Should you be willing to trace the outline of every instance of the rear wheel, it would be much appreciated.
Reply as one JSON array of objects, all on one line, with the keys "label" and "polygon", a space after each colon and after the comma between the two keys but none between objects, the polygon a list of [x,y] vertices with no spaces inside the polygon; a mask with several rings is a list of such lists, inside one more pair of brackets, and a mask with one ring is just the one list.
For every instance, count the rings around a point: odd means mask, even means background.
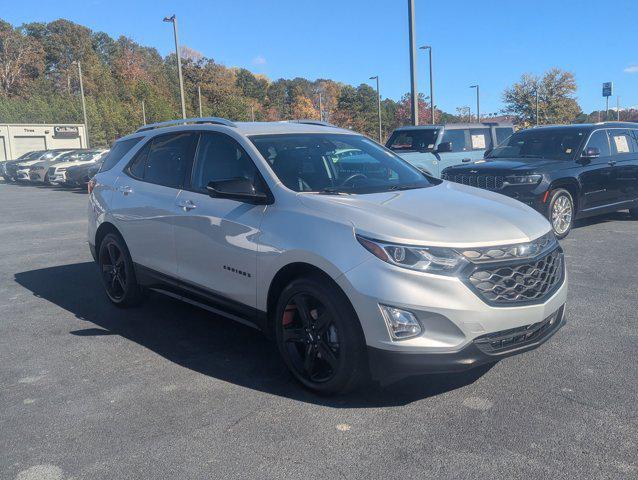
[{"label": "rear wheel", "polygon": [[142,293],[135,276],[134,267],[127,248],[123,240],[120,236],[113,233],[109,233],[103,239],[100,244],[98,252],[98,262],[102,280],[107,296],[112,303],[119,307],[127,307],[139,304],[142,299]]},{"label": "rear wheel", "polygon": [[568,235],[573,225],[575,213],[574,204],[571,194],[566,189],[555,189],[551,194],[548,211],[548,218],[552,226],[554,232],[557,238],[562,239]]},{"label": "rear wheel", "polygon": [[296,379],[309,389],[322,394],[342,393],[354,389],[367,378],[365,343],[359,322],[348,300],[338,287],[318,277],[306,277],[294,281],[285,288],[278,301],[275,320],[276,338],[280,352],[287,366]]}]

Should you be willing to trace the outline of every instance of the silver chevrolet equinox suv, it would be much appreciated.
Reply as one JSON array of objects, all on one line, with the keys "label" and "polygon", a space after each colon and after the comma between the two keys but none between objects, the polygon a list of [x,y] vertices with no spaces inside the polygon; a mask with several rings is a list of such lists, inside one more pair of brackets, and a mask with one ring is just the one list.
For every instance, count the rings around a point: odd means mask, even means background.
[{"label": "silver chevrolet equinox suv", "polygon": [[344,392],[369,378],[385,383],[416,374],[461,371],[535,348],[552,336],[563,325],[567,283],[563,254],[546,219],[526,205],[502,195],[426,176],[380,144],[356,133],[316,121],[234,123],[221,118],[196,118],[149,125],[115,142],[99,173],[90,181],[88,240],[110,302],[122,307],[138,304],[149,290],[161,292],[262,330],[276,342],[285,364],[300,383],[320,393]]}]

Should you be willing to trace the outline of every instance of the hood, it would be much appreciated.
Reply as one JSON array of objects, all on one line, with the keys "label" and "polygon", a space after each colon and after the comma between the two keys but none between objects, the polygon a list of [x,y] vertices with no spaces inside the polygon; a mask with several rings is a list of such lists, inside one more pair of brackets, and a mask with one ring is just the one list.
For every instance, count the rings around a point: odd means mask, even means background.
[{"label": "hood", "polygon": [[14,161],[13,164],[15,165],[19,168],[28,166],[32,166],[36,164],[41,163],[41,159],[34,159],[36,160],[24,161]]},{"label": "hood", "polygon": [[84,161],[70,161],[57,163],[55,164],[56,168],[68,168],[74,166],[78,166],[90,164],[94,164],[96,162],[93,160],[88,160]]},{"label": "hood", "polygon": [[544,217],[526,205],[503,195],[450,182],[443,182],[438,185],[421,189],[358,195],[298,194],[303,204],[333,219],[337,216],[345,219],[352,224],[356,232],[375,239],[406,244],[438,246],[471,247],[517,243],[531,241],[550,231],[550,225]]},{"label": "hood", "polygon": [[461,165],[453,166],[445,169],[445,173],[467,173],[476,170],[476,173],[492,173],[497,174],[512,172],[520,174],[533,173],[539,170],[544,170],[549,167],[564,166],[566,162],[563,160],[557,160],[538,158],[500,158],[490,159],[488,158]]}]

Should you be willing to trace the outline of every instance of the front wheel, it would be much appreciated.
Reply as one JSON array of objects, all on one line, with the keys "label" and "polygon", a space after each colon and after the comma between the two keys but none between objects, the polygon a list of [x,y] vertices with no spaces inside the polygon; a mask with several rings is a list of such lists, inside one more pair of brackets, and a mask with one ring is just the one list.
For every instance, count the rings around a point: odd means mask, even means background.
[{"label": "front wheel", "polygon": [[548,218],[551,224],[556,237],[560,239],[565,238],[569,233],[573,225],[575,215],[573,198],[567,190],[559,188],[551,192],[551,195],[548,210]]},{"label": "front wheel", "polygon": [[278,347],[284,361],[294,377],[306,387],[320,394],[343,393],[352,390],[364,382],[367,378],[365,343],[358,319],[344,294],[337,286],[318,277],[305,277],[296,280],[289,284],[280,295],[275,315],[275,330]]}]

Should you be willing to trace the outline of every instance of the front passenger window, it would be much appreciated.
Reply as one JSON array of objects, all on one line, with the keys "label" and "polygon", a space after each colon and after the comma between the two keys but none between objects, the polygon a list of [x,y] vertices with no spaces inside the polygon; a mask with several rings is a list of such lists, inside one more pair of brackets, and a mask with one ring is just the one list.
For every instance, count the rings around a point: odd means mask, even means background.
[{"label": "front passenger window", "polygon": [[258,191],[261,184],[259,173],[252,160],[238,142],[223,133],[202,133],[197,152],[192,178],[192,187],[196,190],[205,192],[208,183],[215,181],[243,178],[250,180]]},{"label": "front passenger window", "polygon": [[600,157],[606,157],[610,156],[610,149],[607,134],[605,130],[596,130],[591,136],[587,144],[586,148],[597,148],[600,152]]},{"label": "front passenger window", "polygon": [[621,155],[630,153],[634,153],[638,151],[638,146],[633,136],[629,130],[613,129],[609,129],[609,138],[613,155]]},{"label": "front passenger window", "polygon": [[468,130],[456,129],[445,129],[443,135],[441,142],[451,142],[452,146],[452,152],[461,152],[470,150],[467,145],[466,138],[466,132],[469,134]]}]

